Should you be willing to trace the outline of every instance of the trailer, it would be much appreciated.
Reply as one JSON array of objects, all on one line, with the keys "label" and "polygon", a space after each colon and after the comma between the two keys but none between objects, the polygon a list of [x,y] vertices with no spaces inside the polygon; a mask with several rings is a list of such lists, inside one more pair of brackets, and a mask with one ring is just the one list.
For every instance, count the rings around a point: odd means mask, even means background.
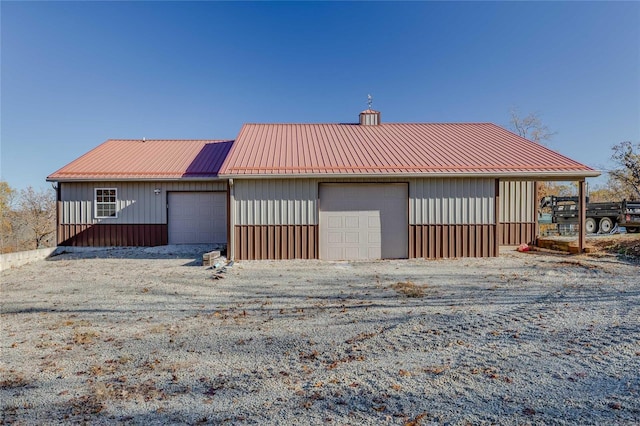
[{"label": "trailer", "polygon": [[[588,197],[586,199],[586,215],[585,228],[586,232],[592,234],[597,232],[602,233],[611,233],[617,226],[626,228],[627,232],[634,233],[640,231],[640,201],[630,201],[624,200],[617,202],[598,202],[590,203]],[[547,208],[551,209],[551,221],[560,227],[563,225],[573,225],[578,222],[579,208],[579,201],[578,197],[567,197],[547,196],[540,199],[540,209]]]}]

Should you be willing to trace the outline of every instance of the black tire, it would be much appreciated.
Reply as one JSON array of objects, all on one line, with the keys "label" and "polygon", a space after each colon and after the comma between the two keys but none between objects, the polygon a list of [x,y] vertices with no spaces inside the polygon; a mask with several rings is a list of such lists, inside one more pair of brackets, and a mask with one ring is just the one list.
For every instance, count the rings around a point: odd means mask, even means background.
[{"label": "black tire", "polygon": [[613,228],[613,222],[610,218],[606,217],[605,217],[600,220],[599,227],[599,232],[602,233],[608,234]]},{"label": "black tire", "polygon": [[585,222],[585,227],[586,233],[591,234],[596,232],[596,223],[595,219],[591,218],[587,218]]},{"label": "black tire", "polygon": [[639,229],[638,227],[627,227],[626,229],[627,233],[637,233]]}]

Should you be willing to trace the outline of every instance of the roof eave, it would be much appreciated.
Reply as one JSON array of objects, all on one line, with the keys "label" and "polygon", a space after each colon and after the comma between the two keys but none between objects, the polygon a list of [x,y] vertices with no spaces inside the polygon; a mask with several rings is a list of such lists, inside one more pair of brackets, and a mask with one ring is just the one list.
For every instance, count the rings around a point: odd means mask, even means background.
[{"label": "roof eave", "polygon": [[562,181],[574,179],[578,180],[591,177],[597,177],[601,175],[601,172],[596,170],[585,170],[583,171],[563,171],[535,172],[452,172],[430,173],[318,173],[278,174],[221,174],[219,178],[230,179],[280,179],[303,178],[417,178],[495,178],[506,179]]},{"label": "roof eave", "polygon": [[111,182],[115,181],[128,182],[132,182],[167,181],[215,181],[226,180],[228,179],[218,176],[208,176],[204,177],[144,177],[93,177],[71,178],[61,177],[63,178],[47,177],[46,182],[96,182],[107,181]]}]

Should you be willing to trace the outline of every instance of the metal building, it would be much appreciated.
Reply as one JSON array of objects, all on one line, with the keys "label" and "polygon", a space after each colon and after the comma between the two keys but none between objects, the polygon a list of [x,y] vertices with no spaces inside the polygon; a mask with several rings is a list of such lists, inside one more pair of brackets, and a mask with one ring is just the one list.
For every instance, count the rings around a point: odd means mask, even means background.
[{"label": "metal building", "polygon": [[491,123],[382,123],[379,112],[369,109],[360,114],[359,124],[245,124],[235,141],[149,140],[109,140],[46,178],[58,186],[58,244],[88,246],[145,246],[188,243],[226,243],[229,257],[237,259],[360,259],[475,257],[498,256],[499,246],[533,242],[537,235],[536,180],[577,180],[584,186],[584,179],[600,173]]},{"label": "metal building", "polygon": [[47,180],[57,182],[57,235],[58,245],[69,246],[151,246],[186,243],[227,243],[228,222],[227,217],[227,180],[218,178],[218,171],[231,146],[232,141],[154,140],[109,140],[49,176]]},{"label": "metal building", "polygon": [[491,123],[380,123],[380,113],[369,109],[361,113],[359,124],[245,124],[220,170],[220,176],[229,179],[230,197],[230,224],[229,253],[236,259],[284,259],[295,258],[348,259],[476,257],[498,256],[499,246],[532,242],[536,235],[536,180],[582,180],[600,173]]}]

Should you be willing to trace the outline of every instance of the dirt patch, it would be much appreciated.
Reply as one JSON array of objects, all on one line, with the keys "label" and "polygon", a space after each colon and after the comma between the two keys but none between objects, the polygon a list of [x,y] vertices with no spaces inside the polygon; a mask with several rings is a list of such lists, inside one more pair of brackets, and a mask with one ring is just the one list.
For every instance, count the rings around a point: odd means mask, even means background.
[{"label": "dirt patch", "polygon": [[399,293],[404,295],[408,297],[417,298],[425,296],[425,288],[428,286],[414,283],[410,281],[404,282],[398,282],[390,287]]},{"label": "dirt patch", "polygon": [[598,253],[606,253],[632,257],[640,260],[640,234],[615,234],[617,235],[591,237],[587,238],[588,245],[595,247]]}]

